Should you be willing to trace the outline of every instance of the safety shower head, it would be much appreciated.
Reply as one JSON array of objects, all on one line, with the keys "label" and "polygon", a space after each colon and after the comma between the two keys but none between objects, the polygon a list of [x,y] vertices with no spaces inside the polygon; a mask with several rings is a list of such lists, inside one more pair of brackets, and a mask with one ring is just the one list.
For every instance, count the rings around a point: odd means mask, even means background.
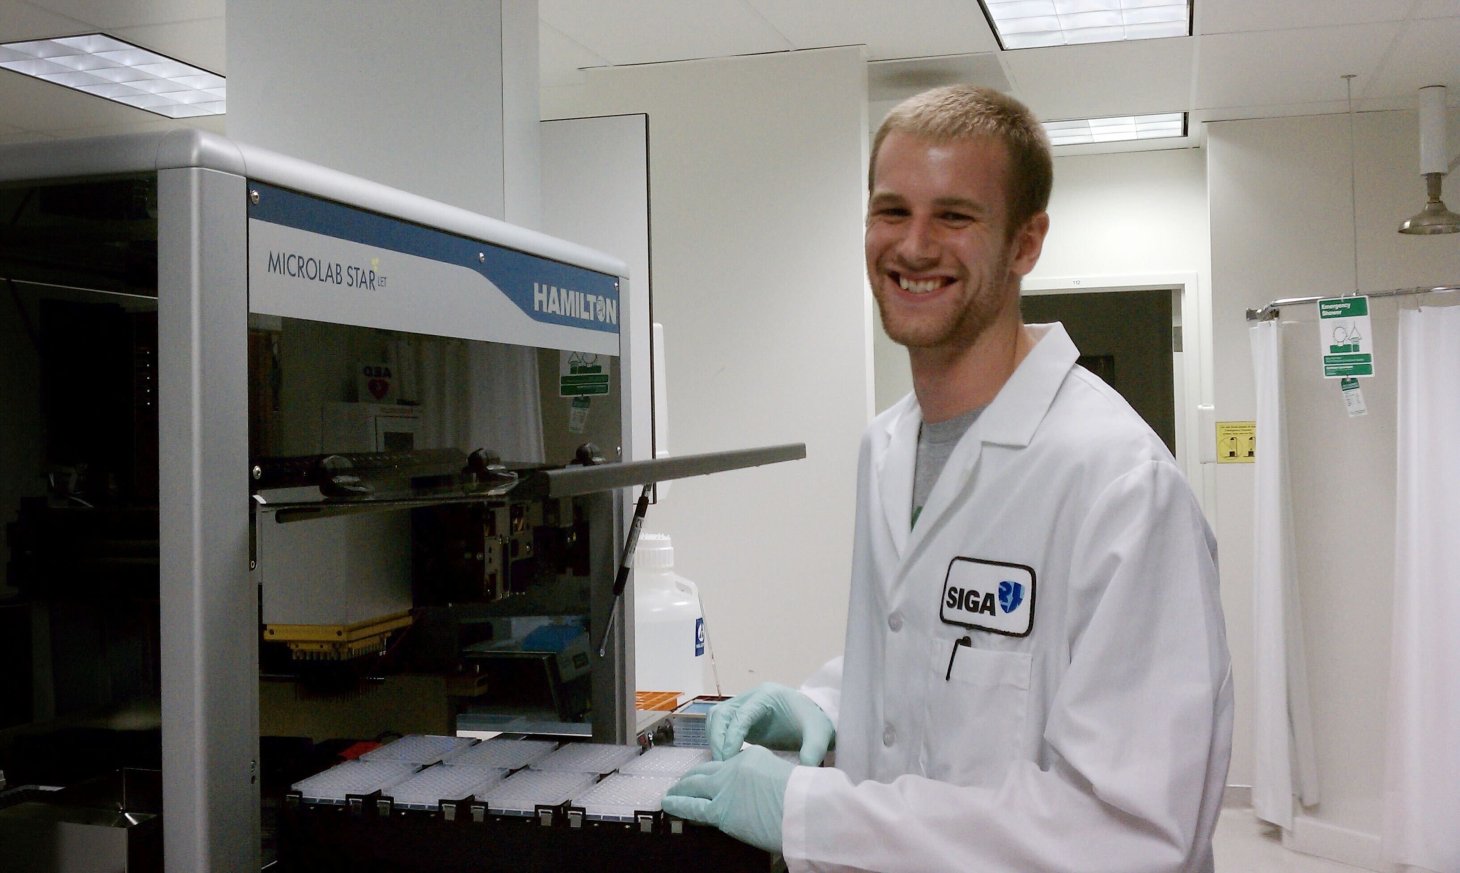
[{"label": "safety shower head", "polygon": [[1446,208],[1441,198],[1443,173],[1429,173],[1425,175],[1429,200],[1421,211],[1403,222],[1399,228],[1399,233],[1424,235],[1437,234],[1444,234],[1460,232],[1460,216]]},{"label": "safety shower head", "polygon": [[1400,233],[1428,235],[1460,232],[1460,216],[1448,210],[1441,199],[1443,179],[1449,168],[1446,144],[1446,86],[1438,85],[1421,88],[1419,93],[1421,170],[1426,182],[1428,201],[1420,212],[1403,222],[1398,229]]}]

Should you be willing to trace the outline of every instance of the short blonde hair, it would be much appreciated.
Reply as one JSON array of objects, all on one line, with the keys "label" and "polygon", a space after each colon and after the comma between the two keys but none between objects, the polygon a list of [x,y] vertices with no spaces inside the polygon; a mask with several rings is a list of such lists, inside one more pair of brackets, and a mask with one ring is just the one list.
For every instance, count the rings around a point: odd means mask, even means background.
[{"label": "short blonde hair", "polygon": [[1029,219],[1047,208],[1053,180],[1053,164],[1048,139],[1042,126],[1023,103],[999,91],[979,86],[960,84],[936,88],[914,96],[897,105],[883,121],[874,138],[868,173],[868,189],[872,190],[878,153],[887,135],[894,130],[937,141],[988,137],[1004,143],[1009,156],[1012,175],[1009,187],[1009,235],[1013,233]]}]

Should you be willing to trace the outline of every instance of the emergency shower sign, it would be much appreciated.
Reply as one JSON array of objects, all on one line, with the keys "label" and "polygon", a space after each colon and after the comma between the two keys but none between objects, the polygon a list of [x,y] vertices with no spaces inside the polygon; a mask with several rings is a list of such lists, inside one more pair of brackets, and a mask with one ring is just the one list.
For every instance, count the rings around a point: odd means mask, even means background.
[{"label": "emergency shower sign", "polygon": [[1368,298],[1362,295],[1318,300],[1320,348],[1325,378],[1336,379],[1374,376],[1372,331],[1370,325]]}]

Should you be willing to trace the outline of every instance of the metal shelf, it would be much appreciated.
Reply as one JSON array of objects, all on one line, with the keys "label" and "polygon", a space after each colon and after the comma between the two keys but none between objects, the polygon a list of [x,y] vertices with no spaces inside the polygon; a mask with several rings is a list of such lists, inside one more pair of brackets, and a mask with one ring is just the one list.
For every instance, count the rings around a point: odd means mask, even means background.
[{"label": "metal shelf", "polygon": [[533,499],[574,496],[795,460],[805,459],[805,444],[785,444],[775,446],[639,461],[621,462],[590,466],[576,466],[531,473],[512,490],[512,496]]},{"label": "metal shelf", "polygon": [[460,484],[433,490],[400,491],[360,497],[325,497],[317,489],[299,487],[261,490],[252,496],[257,510],[274,514],[277,522],[290,522],[346,515],[463,503],[502,503],[518,500],[535,500],[571,497],[795,460],[805,459],[805,444],[786,444],[756,448],[640,461],[614,462],[588,466],[575,466],[526,472],[516,481],[478,489]]}]

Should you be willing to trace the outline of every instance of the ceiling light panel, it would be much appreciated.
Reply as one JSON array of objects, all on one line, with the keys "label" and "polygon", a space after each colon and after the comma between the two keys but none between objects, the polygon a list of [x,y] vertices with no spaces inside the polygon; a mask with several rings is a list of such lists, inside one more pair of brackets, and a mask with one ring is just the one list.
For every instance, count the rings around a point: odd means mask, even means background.
[{"label": "ceiling light panel", "polygon": [[221,114],[225,112],[226,83],[223,77],[102,34],[91,34],[46,40],[38,40],[0,44],[0,67],[175,119]]},{"label": "ceiling light panel", "polygon": [[1186,135],[1186,113],[1173,113],[1048,122],[1043,125],[1052,145],[1057,146],[1159,139],[1164,138],[1178,138]]},{"label": "ceiling light panel", "polygon": [[1029,48],[1103,42],[1189,36],[1191,32],[1190,0],[979,0],[1004,49]]}]

